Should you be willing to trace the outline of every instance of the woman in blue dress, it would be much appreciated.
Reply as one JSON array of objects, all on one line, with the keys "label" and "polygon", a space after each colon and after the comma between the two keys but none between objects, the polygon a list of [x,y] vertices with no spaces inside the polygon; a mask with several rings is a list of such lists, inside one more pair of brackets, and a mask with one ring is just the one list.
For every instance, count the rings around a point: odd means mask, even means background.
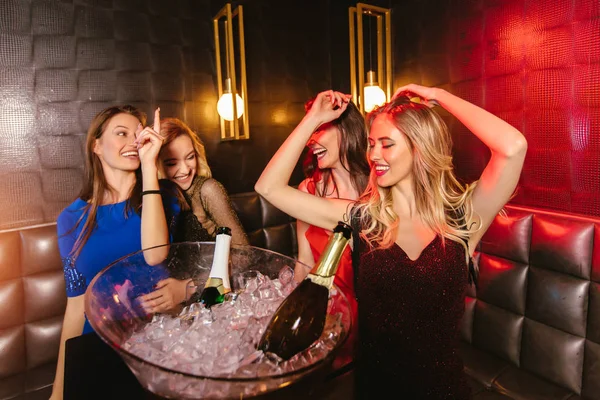
[{"label": "woman in blue dress", "polygon": [[[174,218],[179,210],[175,196],[169,195],[158,185],[157,158],[163,140],[160,135],[160,120],[159,109],[155,111],[154,127],[145,127],[146,115],[130,105],[109,107],[94,117],[88,130],[86,144],[85,182],[78,198],[61,212],[57,221],[58,243],[63,265],[68,299],[63,324],[57,370],[51,399],[61,399],[63,394],[65,341],[70,338],[93,331],[84,314],[84,293],[95,275],[115,260],[142,249],[167,244],[169,240],[168,220]],[[164,247],[144,252],[144,260],[151,265],[157,265],[166,258],[168,250]]]},{"label": "woman in blue dress", "polygon": [[[464,308],[465,294],[471,269],[469,259],[486,230],[513,193],[519,179],[527,148],[527,141],[518,130],[494,115],[442,89],[412,84],[399,89],[392,100],[366,116],[369,131],[367,156],[371,166],[369,184],[357,202],[340,199],[326,199],[306,194],[289,186],[288,181],[307,140],[319,126],[339,117],[348,106],[349,96],[331,91],[320,93],[312,108],[272,158],[254,188],[272,204],[295,218],[330,230],[339,220],[350,219],[353,226],[353,262],[358,308],[357,398],[364,399],[389,397],[389,393],[400,399],[465,400],[471,397],[458,351],[459,327]],[[489,148],[491,157],[478,181],[465,185],[458,181],[453,172],[451,136],[442,118],[427,105],[439,105],[452,114]]]}]

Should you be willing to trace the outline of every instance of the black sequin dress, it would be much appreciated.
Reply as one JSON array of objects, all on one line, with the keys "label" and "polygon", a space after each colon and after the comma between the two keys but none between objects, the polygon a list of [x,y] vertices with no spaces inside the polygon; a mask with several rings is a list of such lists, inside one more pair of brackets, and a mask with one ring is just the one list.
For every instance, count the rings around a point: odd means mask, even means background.
[{"label": "black sequin dress", "polygon": [[462,245],[450,240],[443,242],[441,237],[437,236],[425,248],[417,260],[411,260],[397,244],[387,249],[369,252],[365,243],[361,240],[360,262],[356,290],[358,298],[360,344],[358,349],[357,390],[360,399],[387,398],[416,400],[421,399],[470,399],[471,395],[463,370],[463,365],[458,353],[459,337],[459,325],[464,312],[464,302],[468,279],[464,249]]}]

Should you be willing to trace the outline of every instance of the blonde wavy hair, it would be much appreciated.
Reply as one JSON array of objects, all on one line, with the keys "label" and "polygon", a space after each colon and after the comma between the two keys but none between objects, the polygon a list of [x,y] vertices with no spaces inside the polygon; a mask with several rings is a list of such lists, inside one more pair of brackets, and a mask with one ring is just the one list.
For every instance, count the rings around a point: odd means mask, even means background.
[{"label": "blonde wavy hair", "polygon": [[208,164],[204,145],[198,135],[190,129],[188,125],[178,118],[165,118],[161,120],[161,126],[160,133],[165,139],[165,140],[162,146],[163,149],[171,142],[178,137],[182,135],[186,135],[191,139],[194,150],[196,154],[197,166],[197,175],[201,177],[210,178],[212,175],[210,168]]},{"label": "blonde wavy hair", "polygon": [[[446,124],[438,114],[424,104],[411,101],[412,93],[403,92],[391,101],[368,114],[366,123],[369,131],[376,117],[387,114],[406,139],[413,157],[412,172],[417,211],[425,223],[444,240],[449,239],[462,245],[466,250],[468,263],[469,253],[467,242],[472,230],[466,224],[473,216],[472,195],[477,182],[466,185],[460,184],[454,173],[452,159],[452,140]],[[372,249],[385,249],[393,245],[396,240],[399,218],[392,208],[393,203],[391,190],[377,185],[375,171],[372,167],[367,187],[360,198],[357,208],[362,227],[361,235]]]}]

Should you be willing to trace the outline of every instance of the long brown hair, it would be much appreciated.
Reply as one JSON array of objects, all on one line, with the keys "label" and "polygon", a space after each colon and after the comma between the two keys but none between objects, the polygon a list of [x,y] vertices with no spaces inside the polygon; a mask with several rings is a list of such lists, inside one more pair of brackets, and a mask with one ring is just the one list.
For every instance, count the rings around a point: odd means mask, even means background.
[{"label": "long brown hair", "polygon": [[[136,117],[144,126],[146,122],[146,114],[131,105],[121,105],[107,108],[96,115],[91,122],[88,129],[85,150],[85,159],[84,184],[79,196],[86,204],[83,209],[83,213],[74,228],[80,224],[87,214],[87,218],[71,252],[74,258],[78,256],[97,224],[96,217],[98,208],[106,193],[114,190],[106,180],[100,159],[94,151],[96,141],[102,136],[107,125],[114,116],[121,114],[128,114]],[[136,172],[136,182],[131,191],[125,209],[127,215],[132,211],[139,212],[141,207],[141,188],[142,182],[140,168]]]},{"label": "long brown hair", "polygon": [[[370,169],[366,154],[368,145],[367,134],[364,117],[353,102],[349,102],[347,107],[343,114],[329,124],[338,129],[340,163],[345,170],[349,172],[352,185],[359,195],[364,191],[368,183]],[[334,180],[331,169],[319,169],[317,159],[310,149],[303,164],[305,176],[312,179],[315,184],[315,194],[321,197],[327,197],[329,181],[333,183],[333,190],[337,193],[337,186]],[[315,99],[314,97],[305,104],[305,108],[306,112],[310,111]],[[316,184],[317,180],[323,182],[322,190]]]},{"label": "long brown hair", "polygon": [[196,174],[201,177],[211,178],[212,174],[207,161],[205,149],[201,140],[197,134],[189,128],[189,126],[181,120],[176,118],[166,118],[161,120],[161,126],[160,133],[165,139],[162,146],[163,150],[171,142],[178,137],[186,134],[191,140],[196,156],[197,165]]}]

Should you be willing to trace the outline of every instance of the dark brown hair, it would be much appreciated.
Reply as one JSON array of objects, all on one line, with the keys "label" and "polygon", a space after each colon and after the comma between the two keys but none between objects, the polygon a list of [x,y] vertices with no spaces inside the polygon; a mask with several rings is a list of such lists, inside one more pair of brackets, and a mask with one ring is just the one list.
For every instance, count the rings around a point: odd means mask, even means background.
[{"label": "dark brown hair", "polygon": [[[368,137],[364,117],[353,102],[349,102],[347,108],[341,116],[328,124],[339,129],[339,149],[340,161],[342,165],[350,174],[350,178],[353,186],[359,195],[364,191],[368,183],[370,169],[367,158]],[[310,149],[303,163],[304,172],[306,177],[312,178],[313,182],[322,181],[324,186],[321,191],[315,184],[315,194],[321,197],[326,197],[328,190],[328,184],[331,179],[334,186],[333,190],[337,193],[337,187],[330,169],[319,169],[317,160]],[[314,97],[305,104],[305,108],[306,112],[310,111],[315,99]]]}]

